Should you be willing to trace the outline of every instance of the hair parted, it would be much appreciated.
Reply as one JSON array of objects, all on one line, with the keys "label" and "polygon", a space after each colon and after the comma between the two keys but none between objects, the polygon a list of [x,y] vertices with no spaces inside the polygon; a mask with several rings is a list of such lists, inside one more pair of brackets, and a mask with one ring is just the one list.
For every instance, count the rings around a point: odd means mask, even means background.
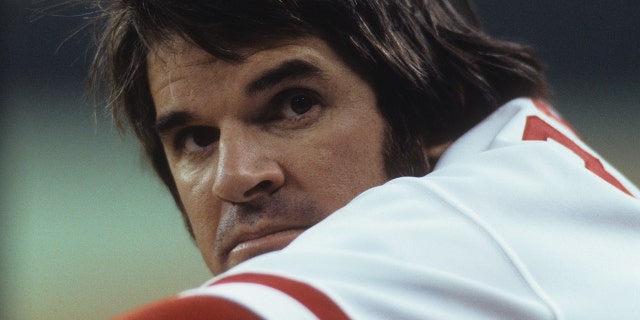
[{"label": "hair parted", "polygon": [[507,101],[520,96],[547,98],[547,90],[541,65],[528,47],[495,39],[483,33],[469,0],[97,0],[103,19],[98,19],[99,37],[91,78],[94,87],[106,91],[108,106],[120,127],[130,127],[139,139],[146,155],[184,213],[162,146],[154,128],[155,112],[146,77],[146,58],[149,50],[177,35],[189,40],[218,58],[229,60],[242,60],[236,49],[244,47],[267,46],[275,41],[303,35],[316,35],[332,46],[352,68],[370,82],[376,92],[380,111],[389,125],[390,148],[385,156],[386,168],[389,178],[406,175],[425,175],[429,169],[424,160],[423,148],[455,139]]}]

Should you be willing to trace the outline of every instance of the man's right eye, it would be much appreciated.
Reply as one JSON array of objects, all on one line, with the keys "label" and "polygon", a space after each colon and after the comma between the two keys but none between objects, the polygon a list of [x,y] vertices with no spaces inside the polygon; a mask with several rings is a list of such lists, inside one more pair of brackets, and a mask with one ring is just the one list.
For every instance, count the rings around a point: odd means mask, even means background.
[{"label": "man's right eye", "polygon": [[217,142],[219,138],[219,130],[211,127],[201,127],[197,126],[195,127],[188,127],[180,131],[180,132],[176,137],[175,143],[176,149],[181,150],[186,153],[197,152]]}]

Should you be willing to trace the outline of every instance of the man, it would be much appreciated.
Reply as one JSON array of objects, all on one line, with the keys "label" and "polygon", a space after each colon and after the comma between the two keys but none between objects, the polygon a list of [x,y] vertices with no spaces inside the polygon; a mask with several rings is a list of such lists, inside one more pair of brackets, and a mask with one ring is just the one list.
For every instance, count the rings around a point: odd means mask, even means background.
[{"label": "man", "polygon": [[640,276],[634,267],[640,260],[640,207],[638,190],[578,139],[576,133],[545,104],[546,88],[539,64],[526,47],[496,40],[482,33],[468,1],[425,0],[381,1],[215,1],[121,0],[102,5],[107,21],[94,66],[94,82],[105,84],[115,118],[131,126],[158,174],[169,188],[204,259],[216,277],[204,286],[124,315],[124,319],[285,318],[385,318],[474,318],[547,319],[630,318],[639,313]]}]

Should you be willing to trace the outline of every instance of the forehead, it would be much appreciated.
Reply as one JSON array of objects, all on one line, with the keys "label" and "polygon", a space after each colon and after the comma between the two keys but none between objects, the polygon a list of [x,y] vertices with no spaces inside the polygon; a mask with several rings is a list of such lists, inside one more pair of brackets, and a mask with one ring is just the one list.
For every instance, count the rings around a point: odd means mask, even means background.
[{"label": "forehead", "polygon": [[267,44],[261,44],[254,46],[246,46],[235,49],[238,59],[224,59],[211,54],[192,42],[181,37],[175,36],[152,47],[147,56],[148,70],[161,71],[156,69],[171,69],[202,66],[216,63],[238,66],[244,64],[254,64],[287,59],[293,57],[302,58],[322,64],[342,64],[342,59],[326,42],[319,38],[311,36],[284,39]]}]

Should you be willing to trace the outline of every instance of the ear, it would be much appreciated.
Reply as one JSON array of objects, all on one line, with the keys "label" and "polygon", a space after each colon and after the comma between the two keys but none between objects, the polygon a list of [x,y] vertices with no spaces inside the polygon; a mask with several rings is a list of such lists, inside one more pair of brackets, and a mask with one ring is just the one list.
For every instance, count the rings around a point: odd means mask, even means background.
[{"label": "ear", "polygon": [[442,155],[449,147],[454,141],[446,141],[442,143],[434,146],[425,147],[423,151],[425,160],[426,161],[430,171],[432,171],[438,161]]}]

